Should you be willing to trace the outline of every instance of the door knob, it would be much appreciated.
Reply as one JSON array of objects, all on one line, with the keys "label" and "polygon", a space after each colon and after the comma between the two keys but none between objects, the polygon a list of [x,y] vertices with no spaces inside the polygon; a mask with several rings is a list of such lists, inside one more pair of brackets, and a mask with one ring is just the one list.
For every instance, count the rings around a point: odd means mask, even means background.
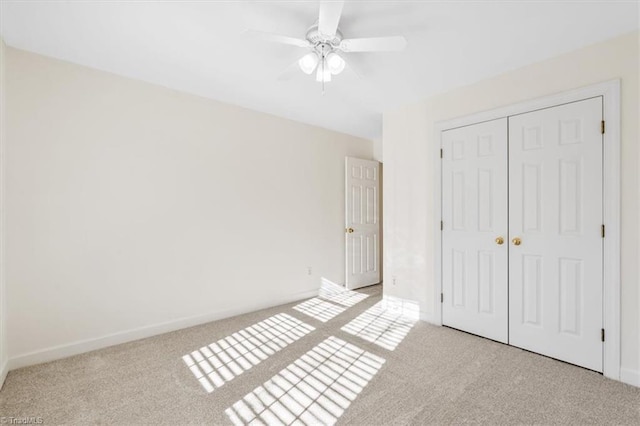
[{"label": "door knob", "polygon": [[503,237],[497,237],[495,240],[496,244],[501,245],[505,242],[504,241]]},{"label": "door knob", "polygon": [[517,237],[512,239],[512,243],[517,246],[521,245],[521,239]]},{"label": "door knob", "polygon": [[348,233],[353,233],[354,231],[354,229],[352,228],[347,228],[346,231]]}]

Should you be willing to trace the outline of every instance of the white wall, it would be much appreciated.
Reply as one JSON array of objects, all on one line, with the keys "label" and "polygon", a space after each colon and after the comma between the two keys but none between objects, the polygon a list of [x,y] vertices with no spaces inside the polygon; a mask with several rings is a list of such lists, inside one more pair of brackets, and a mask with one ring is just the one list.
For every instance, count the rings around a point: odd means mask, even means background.
[{"label": "white wall", "polygon": [[9,342],[11,365],[15,367],[170,329],[300,298],[318,290],[321,277],[344,283],[344,156],[372,158],[372,142],[32,54],[7,47],[7,271]]},{"label": "white wall", "polygon": [[0,389],[2,388],[7,372],[8,357],[6,327],[6,302],[4,248],[4,238],[5,234],[4,221],[4,188],[5,184],[4,169],[4,154],[6,125],[5,118],[5,46],[4,41],[0,37]]},{"label": "white wall", "polygon": [[435,234],[433,225],[439,218],[434,210],[434,144],[439,144],[434,133],[433,123],[617,78],[621,79],[622,107],[622,242],[621,361],[623,380],[640,384],[640,301],[638,265],[639,214],[638,205],[638,121],[639,117],[638,100],[638,32],[636,32],[538,63],[468,86],[460,88],[384,114],[383,131],[383,150],[385,174],[384,237],[385,244],[384,263],[385,295],[418,301],[424,319],[433,314],[436,302],[434,276]]}]

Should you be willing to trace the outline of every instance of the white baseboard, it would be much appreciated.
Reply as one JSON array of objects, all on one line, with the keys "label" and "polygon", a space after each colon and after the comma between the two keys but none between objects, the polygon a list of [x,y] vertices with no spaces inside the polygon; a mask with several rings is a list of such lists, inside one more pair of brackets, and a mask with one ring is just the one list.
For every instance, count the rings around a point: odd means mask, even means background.
[{"label": "white baseboard", "polygon": [[436,318],[435,313],[431,313],[421,312],[420,315],[420,320],[437,326],[442,326],[442,324],[439,318]]},{"label": "white baseboard", "polygon": [[56,360],[87,352],[141,339],[202,324],[214,321],[281,305],[316,296],[319,290],[309,290],[302,292],[280,297],[267,301],[233,308],[203,315],[193,316],[119,332],[95,338],[78,341],[23,354],[10,358],[2,371],[4,375],[10,370]]},{"label": "white baseboard", "polygon": [[620,381],[624,383],[638,387],[640,387],[640,371],[633,370],[625,368],[620,368]]},{"label": "white baseboard", "polygon": [[0,366],[0,389],[1,391],[9,371],[9,362],[8,360],[4,362],[2,366]]}]

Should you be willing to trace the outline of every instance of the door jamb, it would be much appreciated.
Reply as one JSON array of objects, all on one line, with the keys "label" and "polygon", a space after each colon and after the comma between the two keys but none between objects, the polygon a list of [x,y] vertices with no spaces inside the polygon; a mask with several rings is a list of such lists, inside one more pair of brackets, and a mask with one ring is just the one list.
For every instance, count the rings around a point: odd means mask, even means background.
[{"label": "door jamb", "polygon": [[603,186],[604,190],[603,203],[604,224],[606,228],[606,236],[604,240],[603,327],[606,331],[606,338],[603,344],[603,375],[609,378],[620,380],[620,268],[621,248],[620,219],[621,215],[620,202],[620,151],[621,147],[620,128],[620,80],[616,79],[556,94],[522,102],[507,106],[435,123],[435,139],[438,143],[431,146],[435,181],[434,201],[435,211],[433,227],[435,237],[435,260],[434,271],[435,275],[434,314],[431,319],[438,325],[442,325],[442,308],[440,296],[442,292],[442,235],[441,230],[442,210],[442,184],[440,151],[442,147],[441,140],[441,133],[446,130],[524,113],[599,96],[603,96],[603,119],[606,123],[606,130],[603,136]]}]

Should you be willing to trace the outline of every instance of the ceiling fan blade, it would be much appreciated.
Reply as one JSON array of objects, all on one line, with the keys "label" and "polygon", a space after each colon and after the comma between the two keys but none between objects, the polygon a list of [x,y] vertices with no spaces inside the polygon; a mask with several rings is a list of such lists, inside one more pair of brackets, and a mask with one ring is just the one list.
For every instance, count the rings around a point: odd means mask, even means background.
[{"label": "ceiling fan blade", "polygon": [[304,56],[293,62],[285,69],[278,75],[277,80],[280,81],[287,81],[297,76],[305,76],[299,65],[299,62]]},{"label": "ceiling fan blade", "polygon": [[343,9],[344,1],[321,1],[320,4],[319,15],[318,30],[320,34],[329,37],[335,36]]},{"label": "ceiling fan blade", "polygon": [[296,63],[292,64],[279,74],[277,78],[277,81],[282,82],[288,81],[292,79],[300,74],[304,75],[300,70],[297,65],[297,61]]},{"label": "ceiling fan blade", "polygon": [[258,38],[267,41],[283,44],[291,45],[304,48],[308,48],[311,47],[310,43],[306,40],[287,36],[278,34],[264,32],[251,30],[248,30],[244,33],[251,37]]},{"label": "ceiling fan blade", "polygon": [[401,51],[406,47],[407,41],[404,36],[391,36],[389,37],[377,37],[365,38],[345,39],[341,41],[339,49],[345,52],[371,52],[394,51]]},{"label": "ceiling fan blade", "polygon": [[354,64],[354,61],[349,61],[351,62],[346,62],[345,67],[345,71],[349,74],[353,75],[354,76],[358,79],[362,79],[363,78],[363,74],[361,68],[356,64]]}]

